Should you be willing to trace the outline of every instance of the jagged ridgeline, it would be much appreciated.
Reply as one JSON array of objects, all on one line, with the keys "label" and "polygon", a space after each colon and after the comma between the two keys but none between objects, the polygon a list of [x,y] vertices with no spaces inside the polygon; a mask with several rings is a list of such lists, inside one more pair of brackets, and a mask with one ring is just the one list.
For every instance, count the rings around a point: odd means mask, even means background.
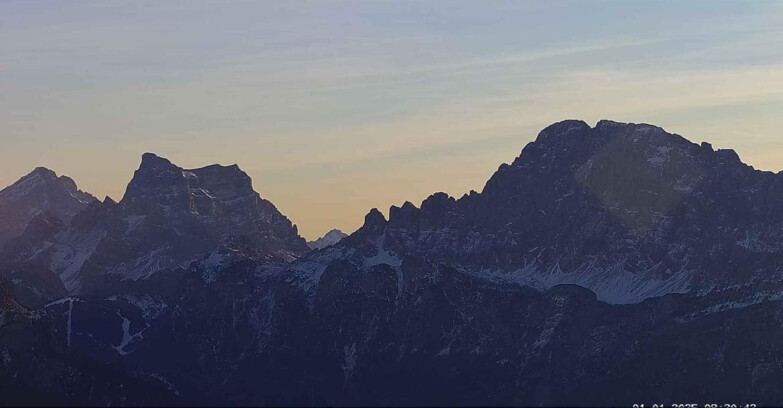
[{"label": "jagged ridgeline", "polygon": [[[10,241],[4,248],[0,261],[8,265],[6,269],[23,281],[29,276],[62,284],[58,293],[50,289],[30,304],[37,306],[63,296],[120,290],[126,283],[146,280],[165,270],[186,267],[193,261],[211,253],[215,256],[234,255],[262,261],[289,261],[309,251],[304,239],[299,236],[296,227],[268,201],[263,199],[253,190],[250,177],[235,165],[226,167],[214,165],[198,169],[183,169],[160,157],[147,152],[119,204],[107,197],[104,201],[81,199],[81,212],[59,214],[50,212],[50,208],[67,208],[74,198],[46,185],[27,187],[40,170],[35,171],[0,193],[0,197],[14,197],[10,204],[0,200],[0,207],[24,202],[25,214],[32,219],[18,239]],[[30,194],[48,188],[55,192]],[[44,201],[38,201],[39,196],[52,197]],[[35,287],[29,287],[27,292],[35,292]]]},{"label": "jagged ridgeline", "polygon": [[565,121],[548,126],[509,164],[502,164],[482,190],[456,198],[436,192],[417,207],[411,203],[391,207],[388,219],[373,208],[361,228],[346,238],[336,230],[309,246],[286,217],[254,191],[249,177],[236,166],[183,169],[156,155],[145,154],[121,201],[97,200],[78,190],[72,181],[40,168],[0,193],[0,237],[7,237],[0,258],[2,289],[0,382],[18,402],[86,404],[353,405],[627,405],[640,402],[735,401],[774,404],[783,401],[783,279],[783,175],[754,170],[730,150],[716,150],[706,143],[699,145],[654,126],[600,121],[594,128],[581,121]]}]

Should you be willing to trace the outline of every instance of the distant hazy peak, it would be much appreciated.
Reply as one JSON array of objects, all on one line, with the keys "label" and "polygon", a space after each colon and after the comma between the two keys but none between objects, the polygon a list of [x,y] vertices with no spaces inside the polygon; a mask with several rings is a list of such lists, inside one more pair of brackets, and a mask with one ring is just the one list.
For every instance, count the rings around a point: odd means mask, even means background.
[{"label": "distant hazy peak", "polygon": [[333,229],[328,232],[322,237],[313,241],[308,242],[307,244],[312,250],[322,249],[329,246],[336,244],[348,235],[338,229]]}]

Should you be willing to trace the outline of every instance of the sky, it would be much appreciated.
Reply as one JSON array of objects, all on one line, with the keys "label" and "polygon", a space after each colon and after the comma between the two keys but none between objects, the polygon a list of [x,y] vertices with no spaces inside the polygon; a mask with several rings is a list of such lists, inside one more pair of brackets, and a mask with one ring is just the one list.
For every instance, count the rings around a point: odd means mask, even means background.
[{"label": "sky", "polygon": [[709,141],[717,148],[733,148],[745,162],[763,170],[783,170],[783,2],[747,1],[403,1],[243,1],[239,0],[65,1],[0,1],[0,186],[9,185],[38,165],[72,177],[83,191],[120,200],[144,152],[154,152],[185,168],[236,163],[252,177],[254,188],[293,221],[305,238],[313,239],[336,227],[352,233],[373,206],[387,214],[389,206],[409,201],[418,204],[433,192],[444,191],[456,197],[480,189],[501,163],[510,162],[548,124],[571,117],[593,124],[601,119],[655,124],[696,142]]}]

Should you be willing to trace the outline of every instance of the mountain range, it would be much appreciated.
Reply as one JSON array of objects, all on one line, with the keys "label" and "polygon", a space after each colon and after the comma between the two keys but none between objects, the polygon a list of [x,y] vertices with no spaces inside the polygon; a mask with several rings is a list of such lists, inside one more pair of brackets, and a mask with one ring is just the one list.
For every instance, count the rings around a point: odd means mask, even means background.
[{"label": "mountain range", "polygon": [[78,190],[74,182],[41,167],[0,192],[0,382],[11,403],[245,405],[629,405],[642,402],[725,401],[771,404],[783,402],[783,273],[783,173],[760,172],[741,162],[735,152],[692,142],[652,125],[600,121],[595,127],[570,119],[546,127],[510,164],[502,164],[481,190],[457,198],[437,192],[417,206],[409,202],[389,208],[388,219],[377,209],[369,210],[362,227],[347,237],[335,230],[309,246],[289,220],[253,190],[250,178],[236,166],[183,169],[154,154],[145,153],[121,201],[99,200]]}]

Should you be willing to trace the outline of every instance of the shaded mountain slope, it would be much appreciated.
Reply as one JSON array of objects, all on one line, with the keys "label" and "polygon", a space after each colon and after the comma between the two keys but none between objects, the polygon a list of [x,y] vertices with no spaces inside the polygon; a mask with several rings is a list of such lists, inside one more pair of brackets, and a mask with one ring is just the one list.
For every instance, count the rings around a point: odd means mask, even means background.
[{"label": "shaded mountain slope", "polygon": [[629,303],[668,293],[702,292],[752,283],[756,289],[780,290],[779,279],[783,256],[783,175],[755,170],[741,162],[733,150],[714,150],[707,144],[698,145],[653,126],[600,121],[594,129],[580,121],[564,121],[544,129],[511,164],[502,164],[480,193],[472,192],[456,200],[440,192],[424,200],[419,208],[408,202],[390,209],[388,223],[379,212],[370,213],[363,229],[336,245],[359,265],[387,253],[399,262],[412,255],[446,263],[473,275],[545,289],[561,283],[578,284],[597,292],[599,299],[612,303]]},{"label": "shaded mountain slope", "polygon": [[[602,122],[593,128],[577,120],[548,126],[510,165],[502,165],[482,191],[456,199],[438,192],[417,207],[410,203],[391,208],[388,221],[377,209],[367,213],[363,227],[334,245],[302,255],[301,239],[286,239],[294,228],[277,216],[246,216],[267,207],[242,193],[249,182],[229,167],[185,171],[160,158],[147,155],[121,203],[94,203],[66,225],[42,214],[5,254],[17,276],[34,276],[18,267],[44,265],[51,276],[61,277],[66,291],[72,279],[51,264],[57,245],[86,245],[96,230],[105,234],[73,276],[79,277],[81,294],[46,303],[33,313],[12,300],[3,303],[15,320],[39,315],[4,335],[3,344],[23,344],[42,330],[52,338],[40,344],[55,361],[63,353],[76,357],[83,376],[104,376],[97,367],[109,367],[123,375],[153,380],[139,387],[164,386],[164,394],[138,393],[126,403],[165,402],[172,392],[178,403],[214,405],[629,405],[642,402],[727,401],[774,405],[783,401],[783,293],[780,279],[781,175],[757,171],[741,163],[734,153],[694,144],[653,126]],[[42,389],[64,402],[85,390],[65,380],[49,388],[36,379],[51,372],[47,366],[30,364],[30,375],[15,383],[13,393]],[[140,255],[152,269],[134,267]],[[127,396],[109,387],[109,395]]]},{"label": "shaded mountain slope", "polygon": [[[263,199],[253,190],[250,178],[236,166],[213,166],[188,170],[177,167],[167,160],[148,153],[142,157],[142,163],[129,184],[123,199],[118,204],[107,197],[103,202],[93,201],[68,223],[53,224],[47,233],[29,234],[10,243],[0,258],[7,274],[17,274],[21,270],[31,270],[34,275],[58,275],[68,294],[117,291],[125,282],[148,278],[161,271],[178,266],[185,266],[224,244],[243,247],[247,256],[266,261],[289,261],[309,251],[304,239],[298,235],[296,227],[268,201]],[[44,214],[38,217],[45,223]]]},{"label": "shaded mountain slope", "polygon": [[69,222],[72,217],[96,199],[92,196],[78,189],[76,183],[70,178],[66,176],[59,176],[54,172],[43,167],[39,167],[16,182],[0,191],[0,250],[7,241],[20,235],[35,216],[43,212],[47,212],[53,215],[65,223]]}]

